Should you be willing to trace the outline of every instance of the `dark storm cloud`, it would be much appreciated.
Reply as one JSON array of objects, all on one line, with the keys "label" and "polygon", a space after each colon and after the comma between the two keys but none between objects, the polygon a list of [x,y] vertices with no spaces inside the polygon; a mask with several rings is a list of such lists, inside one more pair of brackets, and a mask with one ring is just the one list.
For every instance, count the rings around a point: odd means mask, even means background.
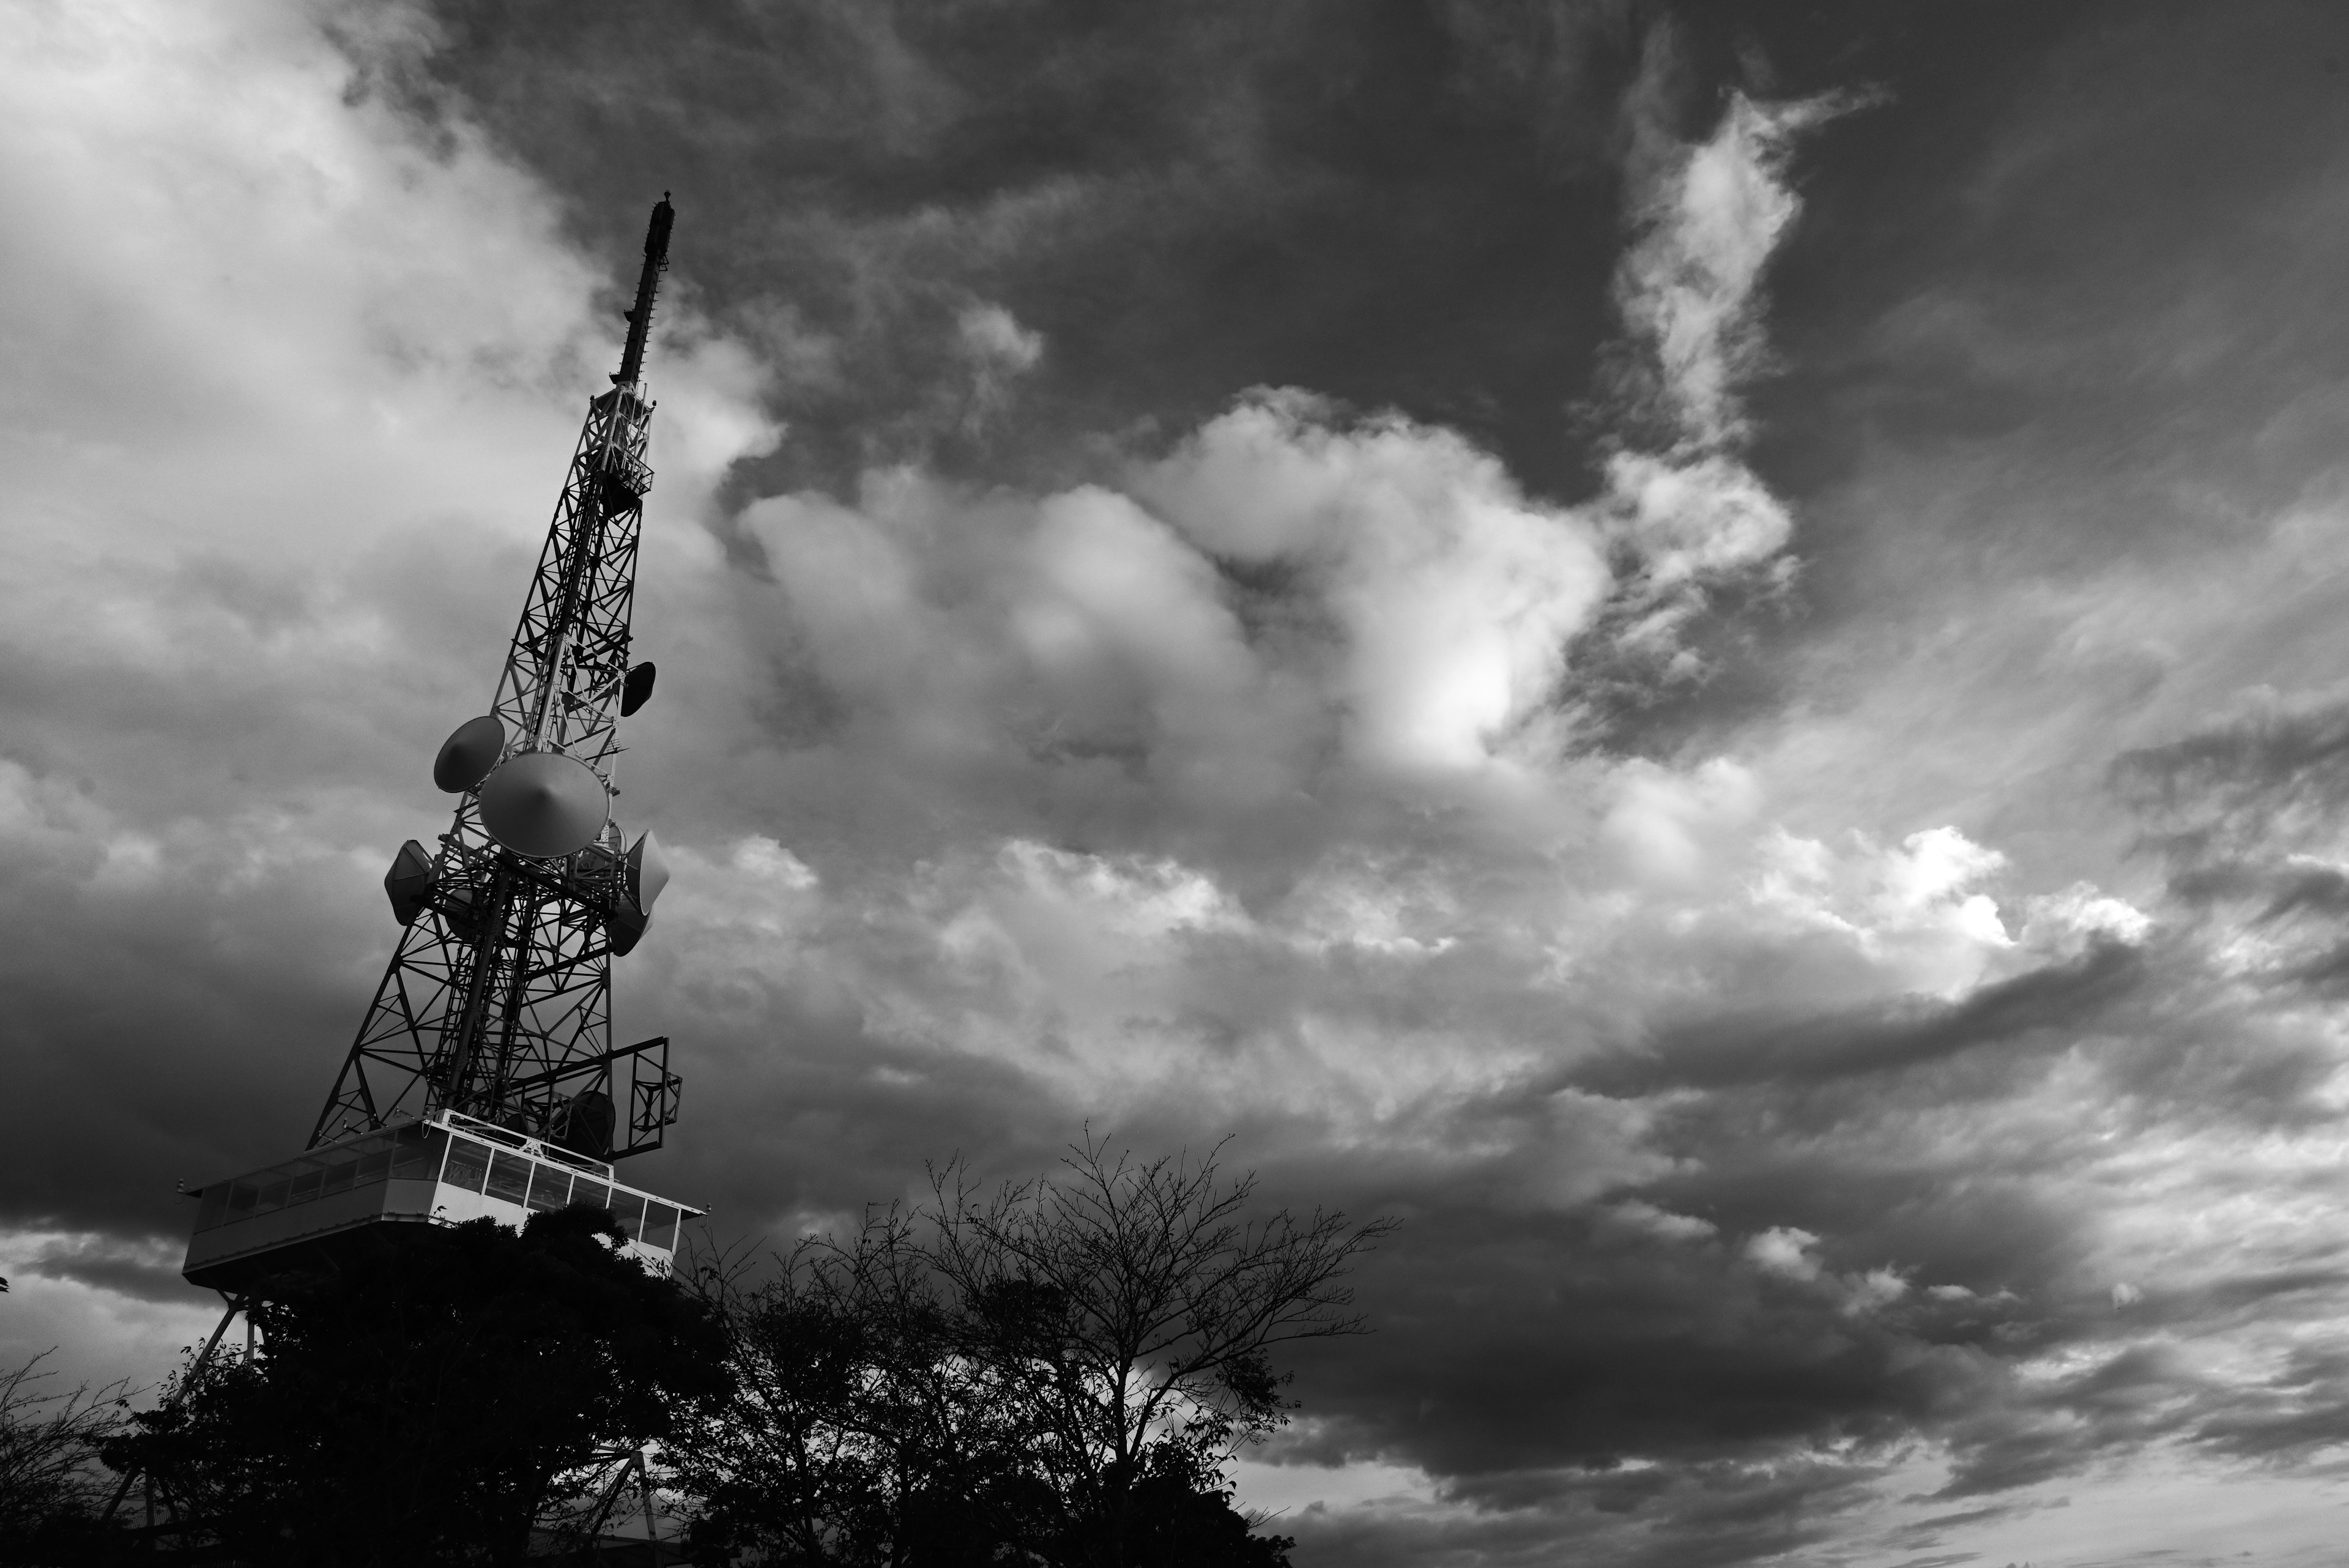
[{"label": "dark storm cloud", "polygon": [[202,1298],[179,1275],[182,1257],[178,1247],[135,1244],[100,1234],[83,1234],[47,1241],[30,1256],[21,1272],[81,1283],[140,1300],[177,1303]]},{"label": "dark storm cloud", "polygon": [[2230,1453],[2271,1459],[2312,1456],[2349,1440],[2349,1361],[2336,1350],[2303,1346],[2286,1356],[2264,1388],[2230,1399],[2232,1408],[2206,1419],[2195,1431],[2196,1439]]},{"label": "dark storm cloud", "polygon": [[[1720,1137],[1740,1119],[1722,1108],[1680,1147],[1709,1157],[1709,1175],[1638,1189],[1664,1207],[1622,1203],[1553,1215],[1493,1208],[1491,1173],[1463,1182],[1454,1205],[1422,1172],[1407,1182],[1409,1231],[1362,1278],[1380,1331],[1363,1350],[1305,1362],[1317,1436],[1288,1457],[1328,1462],[1347,1452],[1407,1456],[1445,1480],[1444,1497],[1470,1513],[1397,1557],[1445,1542],[1506,1562],[1512,1534],[1624,1551],[1611,1531],[1636,1526],[1660,1536],[1638,1560],[1673,1563],[1751,1561],[1832,1532],[1837,1504],[1915,1441],[1938,1441],[1951,1457],[1944,1498],[1996,1496],[2174,1438],[2234,1453],[2263,1441],[2304,1453],[2336,1431],[2337,1370],[2296,1360],[2263,1381],[2216,1377],[2161,1345],[2256,1316],[2288,1321],[2337,1298],[2338,1266],[2232,1279],[2203,1291],[2137,1297],[2122,1312],[2068,1276],[2084,1239],[2046,1181],[1989,1192],[1974,1151],[1936,1150],[1903,1171],[1813,1148],[1818,1168],[1792,1181],[1754,1167],[1788,1158],[1775,1132],[1749,1125],[1757,1147],[1742,1156]],[[1841,1259],[1758,1246],[1760,1209],[1841,1238]],[[2084,1369],[2054,1379],[2018,1379],[2019,1360],[2076,1356]],[[1833,1451],[1875,1459],[1801,1467],[1820,1490],[1787,1482],[1791,1456]],[[1868,1140],[1849,1106],[1835,1123],[1845,1139]],[[1719,1226],[1657,1221],[1672,1212],[1714,1216]],[[1996,1509],[1952,1516],[1951,1524],[2000,1516]],[[1900,1260],[1899,1276],[1867,1265]],[[1368,1549],[1350,1531],[1327,1536]]]},{"label": "dark storm cloud", "polygon": [[[1982,1102],[1991,1119],[2029,1116],[2054,1072],[2089,1068],[2099,1101],[2152,1141],[2315,1117],[2323,1078],[2289,1021],[2261,1023],[2257,1002],[2178,1018],[2178,1002],[2213,988],[2196,949],[2095,943],[2076,957],[1894,1020],[1835,1016],[1666,1033],[1651,1054],[1599,1058],[1572,1081],[1613,1096],[1666,1091],[1646,1141],[1678,1168],[1623,1184],[1599,1203],[1546,1212],[1526,1201],[1526,1170],[1483,1161],[1358,1179],[1361,1203],[1402,1207],[1411,1228],[1365,1274],[1381,1333],[1363,1351],[1309,1368],[1319,1454],[1407,1455],[1446,1481],[1445,1497],[1468,1511],[1452,1538],[1506,1562],[1515,1531],[1599,1543],[1599,1514],[1656,1526],[1655,1562],[1736,1562],[1834,1530],[1835,1509],[1762,1484],[1791,1453],[1857,1453],[1887,1464],[1921,1439],[1949,1454],[1946,1498],[1996,1496],[2070,1474],[2100,1459],[2180,1438],[2216,1451],[2311,1452],[2334,1432],[2340,1390],[2331,1361],[2295,1353],[2257,1376],[2221,1376],[2168,1346],[2242,1326],[2319,1319],[2342,1289],[2340,1249],[2326,1240],[2178,1288],[2115,1290],[2080,1272],[2093,1216],[2076,1196],[2103,1156],[2095,1128],[1997,1151],[1950,1125],[1953,1106]],[[1700,1469],[1747,1466],[1756,1529],[1702,1539],[1681,1488]],[[1435,1144],[1490,1147],[1495,1118],[1523,1114],[1499,1102],[1464,1110]],[[1601,1506],[1591,1493],[1630,1456],[1641,1462]],[[2242,1191],[2281,1195],[2276,1178],[2249,1172]],[[2020,1365],[2051,1360],[2075,1370],[2023,1378]],[[2331,1179],[2312,1170],[2300,1190],[2319,1205]],[[1951,1527],[2005,1516],[1995,1508],[1951,1516]],[[2033,1035],[2042,1044],[2027,1064],[2004,1053]]]},{"label": "dark storm cloud", "polygon": [[1596,1062],[1578,1074],[1578,1084],[1603,1094],[1651,1094],[1674,1086],[1718,1088],[1739,1084],[1765,1083],[1790,1086],[1863,1075],[1896,1072],[1982,1047],[2003,1045],[2039,1033],[2077,1031],[2140,979],[2140,954],[2133,947],[2107,941],[2078,958],[1990,984],[1957,1002],[1936,1003],[1912,998],[1851,1017],[1813,1016],[1777,1022],[1749,1016],[1714,1021],[1673,1031],[1642,1053]]},{"label": "dark storm cloud", "polygon": [[[780,405],[797,431],[792,451],[744,483],[847,484],[862,465],[910,454],[1030,481],[1071,471],[1100,434],[1133,426],[1179,432],[1247,385],[1304,385],[1355,403],[1447,421],[1495,445],[1537,485],[1580,488],[1579,459],[1558,438],[1605,323],[1603,282],[1614,258],[1613,101],[1639,57],[1638,27],[1619,5],[826,5],[727,6],[682,33],[644,7],[612,5],[449,8],[410,91],[449,92],[578,202],[582,223],[601,227],[618,191],[670,184],[699,224],[698,281],[720,319],[763,337],[783,369]],[[959,320],[978,302],[999,304],[1043,338],[1044,355],[1005,428],[959,429],[953,387],[967,379]]]},{"label": "dark storm cloud", "polygon": [[1963,1458],[1939,1495],[1953,1498],[1990,1495],[2075,1471],[2094,1457],[2176,1438],[2214,1454],[2283,1462],[2310,1459],[2344,1440],[2349,1379],[2337,1349],[2302,1345],[2282,1351],[2251,1376],[2219,1375],[2191,1354],[2196,1336],[2210,1334],[2258,1313],[2278,1323],[2320,1324],[2338,1298],[2344,1276],[2338,1267],[2231,1282],[2201,1301],[2131,1303],[2106,1332],[2117,1343],[2149,1318],[2171,1332],[2122,1349],[2074,1374],[2014,1392],[1998,1408],[1973,1413],[1961,1423]]},{"label": "dark storm cloud", "polygon": [[[874,1033],[854,1019],[811,1008],[803,997],[778,996],[763,1009],[756,1030],[710,1031],[698,1044],[691,1113],[700,1147],[725,1153],[691,1161],[678,1176],[711,1210],[706,1231],[719,1245],[786,1245],[802,1229],[850,1224],[868,1203],[921,1195],[924,1167],[966,1158],[987,1178],[1026,1177],[1056,1162],[1070,1129],[1083,1125],[1083,1106],[1039,1103],[1037,1084],[1029,1074],[947,1048],[916,1044]],[[777,1198],[796,1199],[796,1211],[777,1214]]]},{"label": "dark storm cloud", "polygon": [[2349,709],[2331,691],[2289,702],[2262,690],[2248,695],[2234,712],[2179,739],[2125,753],[2112,767],[2116,788],[2138,807],[2147,826],[2141,845],[2168,866],[2169,892],[2209,920],[2242,924],[2256,941],[2261,971],[2271,983],[2337,995],[2349,973],[2349,882],[2329,857],[2349,784],[2344,784],[2341,759],[2349,750]]},{"label": "dark storm cloud", "polygon": [[1364,1271],[1364,1291],[1378,1306],[1376,1342],[1342,1369],[1312,1366],[1316,1414],[1340,1418],[1330,1437],[1413,1457],[1462,1495],[1503,1507],[1532,1477],[1642,1459],[1667,1470],[1734,1454],[1757,1460],[1841,1439],[1883,1442],[1911,1432],[1938,1408],[1961,1407],[1995,1370],[1975,1349],[1930,1345],[1848,1306],[1838,1282],[1759,1270],[1738,1245],[1704,1236],[1660,1237],[1613,1215],[1501,1215],[1423,1199],[1407,1217],[1419,1236]]},{"label": "dark storm cloud", "polygon": [[2254,691],[2242,703],[2243,711],[2211,722],[2193,734],[2126,753],[2112,764],[2116,786],[2148,820],[2147,845],[2178,865],[2177,890],[2195,901],[2251,891],[2266,877],[2283,877],[2282,886],[2256,891],[2272,893],[2262,918],[2274,919],[2305,904],[2326,905],[2324,867],[2290,864],[2285,857],[2323,840],[2349,792],[2341,761],[2349,755],[2349,706],[2332,695],[2285,702],[2271,691]]},{"label": "dark storm cloud", "polygon": [[1313,1511],[1277,1521],[1277,1527],[1298,1537],[1301,1551],[1330,1561],[1371,1565],[1435,1563],[1530,1565],[1559,1562],[1561,1553],[1647,1568],[1697,1568],[1761,1560],[1830,1541],[1841,1514],[1863,1501],[1865,1486],[1879,1473],[1865,1466],[1814,1461],[1762,1470],[1723,1463],[1667,1472],[1641,1469],[1546,1477],[1538,1504],[1439,1519],[1395,1508],[1373,1518],[1336,1520]]}]

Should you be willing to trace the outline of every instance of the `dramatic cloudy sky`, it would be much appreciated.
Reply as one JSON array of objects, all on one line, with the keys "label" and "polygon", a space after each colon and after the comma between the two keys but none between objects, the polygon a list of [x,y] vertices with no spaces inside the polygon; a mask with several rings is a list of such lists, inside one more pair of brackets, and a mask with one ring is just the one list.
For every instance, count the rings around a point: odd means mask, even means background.
[{"label": "dramatic cloudy sky", "polygon": [[672,845],[678,879],[619,981],[621,1033],[675,1036],[686,1118],[640,1178],[713,1206],[721,1236],[784,1238],[906,1190],[934,1158],[1025,1174],[1087,1127],[1146,1154],[1215,1145],[1278,1201],[1402,1220],[1358,1282],[1376,1334],[1298,1356],[1299,1421],[1239,1476],[1314,1565],[2323,1563],[2349,1526],[2349,1250],[2342,1232],[2349,982],[2349,14],[2329,5],[1578,5],[1555,0],[392,5],[1,0],[0,984],[9,1136],[0,1142],[0,1352],[152,1378],[212,1314],[175,1277],[193,1183],[279,1156],[305,1135],[395,936],[378,882],[395,846],[446,821],[428,765],[445,732],[485,705],[582,408],[612,360],[647,207],[677,199],[637,632],[662,691],[629,731],[622,815]]}]

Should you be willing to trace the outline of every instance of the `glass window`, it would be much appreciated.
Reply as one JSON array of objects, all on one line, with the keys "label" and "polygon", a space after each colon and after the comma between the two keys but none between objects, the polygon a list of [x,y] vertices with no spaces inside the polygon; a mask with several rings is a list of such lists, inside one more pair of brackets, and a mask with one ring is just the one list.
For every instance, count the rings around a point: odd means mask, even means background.
[{"label": "glass window", "polygon": [[573,1206],[604,1209],[610,1207],[610,1189],[601,1181],[584,1176],[577,1179],[573,1188],[570,1201]]},{"label": "glass window", "polygon": [[202,1195],[196,1230],[201,1231],[211,1229],[223,1222],[232,1183],[217,1180],[204,1189]]},{"label": "glass window", "polygon": [[227,1220],[232,1221],[250,1217],[254,1211],[258,1195],[258,1186],[252,1179],[232,1183]]},{"label": "glass window", "polygon": [[448,1136],[436,1128],[428,1128],[417,1123],[399,1128],[396,1137],[391,1174],[396,1179],[434,1179],[438,1176]]},{"label": "glass window", "polygon": [[[279,1177],[262,1185],[256,1209],[256,1213],[266,1213],[277,1210],[285,1206],[291,1184],[288,1179]],[[275,1177],[274,1171],[264,1174]]]},{"label": "glass window", "polygon": [[612,1190],[610,1207],[622,1230],[632,1239],[637,1235],[641,1226],[646,1200],[642,1195],[615,1187]]},{"label": "glass window", "polygon": [[298,1172],[293,1179],[287,1200],[289,1206],[312,1200],[319,1195],[325,1174],[323,1167],[314,1166],[307,1169]]},{"label": "glass window", "polygon": [[482,1145],[462,1137],[451,1139],[447,1160],[440,1178],[444,1183],[472,1192],[482,1191],[490,1162],[491,1150]]},{"label": "glass window", "polygon": [[570,1171],[551,1163],[540,1163],[535,1168],[527,1202],[532,1210],[545,1210],[562,1208],[568,1202],[573,1178]]},{"label": "glass window", "polygon": [[501,1150],[494,1153],[486,1186],[487,1196],[519,1204],[525,1201],[533,1162],[523,1157]]},{"label": "glass window", "polygon": [[390,1147],[385,1147],[369,1150],[362,1155],[358,1162],[355,1185],[365,1186],[385,1179],[389,1171],[392,1157]]},{"label": "glass window", "polygon": [[646,1244],[671,1251],[675,1251],[680,1210],[669,1205],[655,1201],[647,1204],[642,1239]]},{"label": "glass window", "polygon": [[321,1189],[322,1195],[329,1195],[347,1190],[353,1187],[357,1163],[356,1159],[346,1158],[329,1165],[326,1169]]}]

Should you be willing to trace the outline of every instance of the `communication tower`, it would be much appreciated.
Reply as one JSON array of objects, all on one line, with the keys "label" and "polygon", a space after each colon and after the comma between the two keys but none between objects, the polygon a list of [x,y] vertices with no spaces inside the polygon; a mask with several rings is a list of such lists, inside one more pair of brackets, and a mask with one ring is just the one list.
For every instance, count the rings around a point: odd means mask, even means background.
[{"label": "communication tower", "polygon": [[651,696],[655,667],[630,659],[632,610],[653,409],[640,373],[675,213],[667,196],[653,210],[621,364],[609,389],[593,397],[489,713],[460,725],[434,759],[434,783],[459,798],[451,825],[431,849],[411,839],[397,854],[384,884],[401,938],[301,1156],[203,1189],[184,1276],[240,1303],[332,1268],[340,1251],[395,1240],[398,1225],[450,1223],[487,1215],[518,1224],[531,1210],[582,1204],[612,1210],[645,1258],[665,1267],[688,1209],[615,1179],[612,1162],[659,1147],[678,1111],[681,1082],[667,1067],[667,1037],[612,1045],[610,963],[640,940],[669,872],[649,831],[630,839],[612,816],[619,724]]}]

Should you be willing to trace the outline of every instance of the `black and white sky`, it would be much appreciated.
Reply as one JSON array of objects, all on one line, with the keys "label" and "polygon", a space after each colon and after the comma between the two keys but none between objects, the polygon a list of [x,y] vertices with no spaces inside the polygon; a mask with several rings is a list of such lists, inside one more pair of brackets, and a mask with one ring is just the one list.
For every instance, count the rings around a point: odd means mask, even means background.
[{"label": "black and white sky", "polygon": [[443,823],[432,751],[487,701],[586,397],[613,362],[647,206],[674,192],[676,254],[648,376],[660,401],[636,631],[662,689],[627,732],[624,813],[670,845],[678,877],[618,981],[621,1034],[674,1036],[686,1118],[641,1178],[713,1205],[720,1235],[785,1240],[918,1187],[926,1159],[1028,1175],[1086,1129],[1146,1154],[1216,1145],[1276,1201],[1402,1220],[1358,1280],[1375,1334],[1299,1355],[1296,1423],[1238,1473],[1311,1566],[2336,1563],[2345,1532],[2349,925],[2349,10],[2320,4],[1704,4],[1637,0],[721,0],[688,4],[0,0],[0,1043],[9,1115],[0,1150],[0,1352],[153,1377],[212,1314],[176,1278],[192,1183],[277,1157],[305,1137],[394,940],[378,881],[395,846]]}]

